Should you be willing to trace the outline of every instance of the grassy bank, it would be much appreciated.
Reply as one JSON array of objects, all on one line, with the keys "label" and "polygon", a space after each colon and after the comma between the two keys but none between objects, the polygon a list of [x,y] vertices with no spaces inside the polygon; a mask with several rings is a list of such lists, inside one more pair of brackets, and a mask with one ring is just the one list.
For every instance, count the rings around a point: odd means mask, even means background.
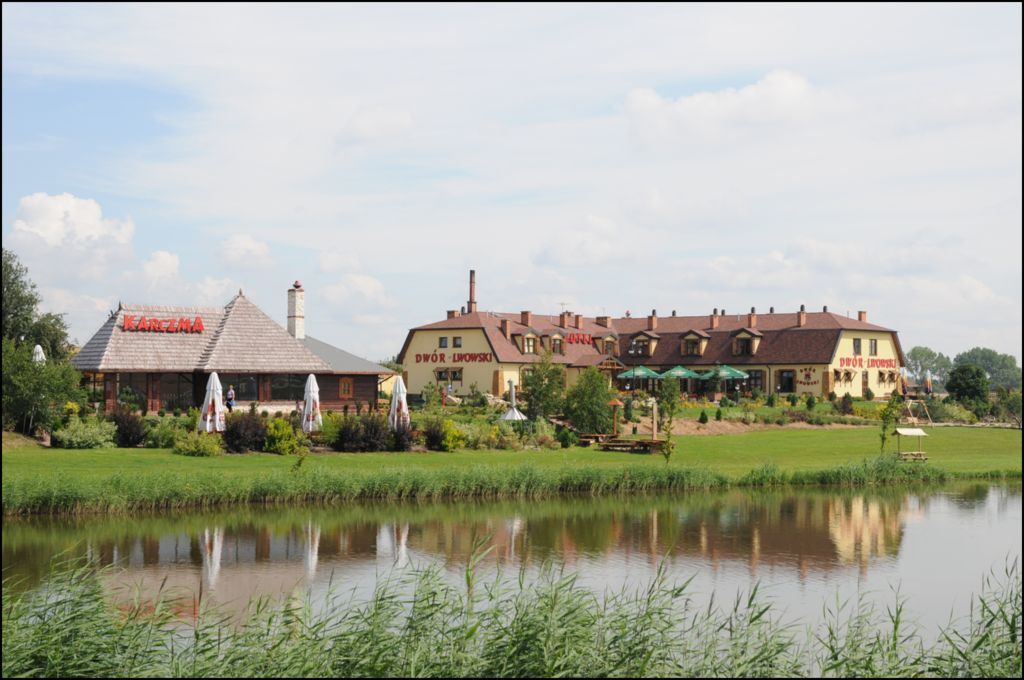
[{"label": "grassy bank", "polygon": [[3,591],[3,677],[435,677],[766,677],[777,676],[872,677],[1021,677],[1021,578],[1015,563],[998,579],[987,579],[969,618],[951,625],[935,644],[924,641],[916,627],[904,620],[898,601],[883,615],[870,607],[852,605],[825,613],[823,623],[814,628],[789,625],[754,592],[726,608],[698,608],[689,603],[686,586],[659,579],[643,590],[600,597],[576,584],[573,577],[543,579],[535,585],[478,584],[471,561],[464,589],[447,586],[436,570],[411,575],[409,584],[383,582],[370,602],[356,603],[332,596],[316,615],[310,601],[292,601],[278,608],[254,602],[248,623],[236,628],[216,613],[201,609],[196,621],[175,619],[170,602],[116,609],[107,602],[98,576],[86,567],[55,574],[43,589],[20,594],[5,584]]},{"label": "grassy bank", "polygon": [[931,460],[927,463],[897,463],[892,456],[877,459],[877,431],[872,428],[840,430],[772,430],[737,435],[677,438],[677,451],[667,466],[660,456],[643,456],[579,448],[548,451],[463,451],[451,453],[333,454],[310,456],[297,471],[294,458],[257,454],[200,459],[176,456],[165,450],[123,449],[72,451],[51,449],[5,438],[3,454],[3,504],[5,514],[60,512],[121,511],[245,503],[359,500],[363,499],[541,497],[565,493],[601,493],[722,488],[729,485],[826,484],[868,485],[948,481],[954,478],[1019,478],[1021,473],[1021,431],[936,427],[926,441]]}]

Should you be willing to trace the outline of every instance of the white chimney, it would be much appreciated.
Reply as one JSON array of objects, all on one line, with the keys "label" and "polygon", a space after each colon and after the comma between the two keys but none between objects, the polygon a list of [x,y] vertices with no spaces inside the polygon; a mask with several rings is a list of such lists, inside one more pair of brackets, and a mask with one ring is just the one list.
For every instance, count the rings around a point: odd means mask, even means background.
[{"label": "white chimney", "polygon": [[304,291],[299,281],[295,281],[292,287],[288,291],[288,333],[300,341],[305,338],[304,309]]}]

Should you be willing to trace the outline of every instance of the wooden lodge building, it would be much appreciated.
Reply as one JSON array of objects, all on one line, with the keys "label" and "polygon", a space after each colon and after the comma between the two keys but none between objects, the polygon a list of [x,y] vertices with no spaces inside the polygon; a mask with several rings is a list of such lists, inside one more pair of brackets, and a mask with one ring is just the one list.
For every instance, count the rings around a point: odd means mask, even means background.
[{"label": "wooden lodge building", "polygon": [[216,371],[225,392],[233,384],[236,394],[236,408],[246,408],[251,401],[258,401],[261,409],[291,411],[303,399],[305,381],[310,373],[317,376],[322,408],[340,411],[354,410],[376,405],[379,382],[394,372],[305,334],[304,291],[298,281],[288,292],[288,327],[286,331],[240,292],[223,309],[121,304],[72,360],[72,364],[86,375],[87,388],[100,391],[107,409],[113,408],[122,389],[130,388],[149,411],[183,409],[202,404],[209,374]]},{"label": "wooden lodge building", "polygon": [[[724,364],[747,372],[749,379],[728,382],[723,392],[760,390],[764,393],[828,395],[832,391],[861,398],[869,390],[879,397],[899,388],[905,359],[895,330],[869,323],[865,311],[858,312],[856,319],[823,310],[819,312],[781,312],[730,314],[716,309],[709,315],[659,317],[654,309],[648,317],[585,317],[567,311],[557,315],[478,311],[475,296],[475,272],[470,272],[469,300],[462,310],[448,310],[446,319],[410,329],[399,357],[410,393],[419,393],[428,382],[452,387],[453,392],[464,396],[475,382],[477,389],[501,396],[507,389],[508,380],[519,386],[523,375],[549,349],[554,362],[565,366],[567,386],[573,384],[584,369],[595,365],[612,379],[630,367],[643,365],[660,373],[680,365],[700,373]],[[693,393],[702,391],[701,380],[684,381],[684,390]],[[653,388],[653,384],[618,381],[618,388]]]}]

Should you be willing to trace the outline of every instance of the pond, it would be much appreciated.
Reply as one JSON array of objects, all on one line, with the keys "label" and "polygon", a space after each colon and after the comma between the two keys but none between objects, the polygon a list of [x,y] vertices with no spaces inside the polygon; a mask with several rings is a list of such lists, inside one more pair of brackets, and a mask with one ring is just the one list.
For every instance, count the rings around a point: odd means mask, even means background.
[{"label": "pond", "polygon": [[245,507],[212,512],[106,517],[8,519],[4,524],[2,554],[4,572],[15,588],[33,587],[45,577],[55,557],[85,556],[112,569],[105,578],[113,597],[153,599],[159,591],[173,596],[182,615],[194,613],[197,597],[239,616],[254,596],[286,597],[309,592],[316,603],[331,589],[351,592],[363,600],[381,579],[433,564],[440,566],[455,585],[461,582],[475,543],[491,548],[481,563],[484,577],[535,579],[546,566],[578,574],[579,583],[598,591],[632,589],[649,583],[662,562],[673,582],[694,577],[689,590],[698,601],[727,603],[757,583],[786,620],[811,623],[821,619],[823,605],[861,596],[883,607],[906,597],[909,617],[932,630],[965,613],[986,572],[1000,572],[1021,553],[1021,486],[984,482],[923,489],[793,489],[641,496],[573,497],[552,500],[480,503],[374,504],[326,507]]}]

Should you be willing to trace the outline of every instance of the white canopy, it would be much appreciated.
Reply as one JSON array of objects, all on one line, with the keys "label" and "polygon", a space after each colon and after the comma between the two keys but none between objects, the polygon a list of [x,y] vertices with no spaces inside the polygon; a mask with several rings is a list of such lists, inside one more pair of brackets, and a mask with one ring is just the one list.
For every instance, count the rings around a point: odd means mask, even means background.
[{"label": "white canopy", "polygon": [[402,377],[398,376],[394,383],[388,421],[389,425],[392,430],[398,430],[400,424],[405,428],[410,427],[410,419],[409,410],[407,404],[407,391]]},{"label": "white canopy", "polygon": [[900,435],[909,436],[929,436],[922,429],[918,428],[896,428],[896,433]]},{"label": "white canopy", "polygon": [[322,428],[322,418],[319,406],[319,388],[314,374],[309,374],[305,384],[302,426],[303,432],[307,433],[318,431]]},{"label": "white canopy", "polygon": [[223,432],[225,428],[225,414],[223,402],[223,391],[217,372],[210,373],[200,417],[197,426],[197,431],[204,432]]}]

